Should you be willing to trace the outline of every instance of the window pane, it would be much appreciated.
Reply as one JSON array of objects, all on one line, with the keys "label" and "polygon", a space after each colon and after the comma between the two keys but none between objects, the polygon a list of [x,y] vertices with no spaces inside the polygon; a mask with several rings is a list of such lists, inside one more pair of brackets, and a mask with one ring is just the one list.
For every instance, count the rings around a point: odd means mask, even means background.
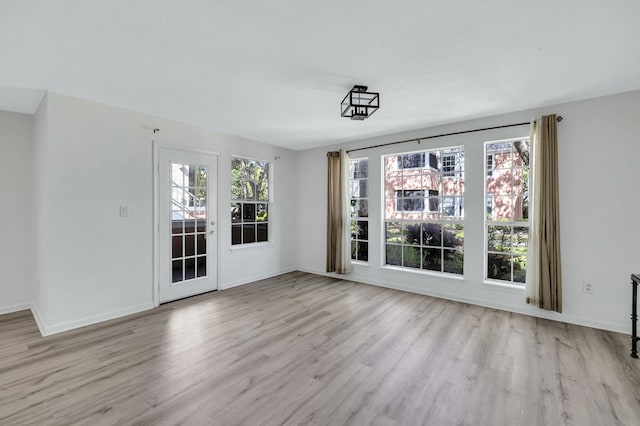
[{"label": "window pane", "polygon": [[449,250],[445,249],[443,252],[444,262],[443,267],[443,271],[446,272],[458,274],[463,274],[464,260],[464,254],[462,250]]},{"label": "window pane", "polygon": [[268,223],[261,223],[257,224],[257,242],[264,242],[268,241]]},{"label": "window pane", "polygon": [[196,231],[196,226],[195,228],[196,222],[195,220],[185,220],[184,223],[184,232],[187,233],[195,233]]},{"label": "window pane", "polygon": [[402,169],[400,168],[400,164],[401,160],[399,161],[400,156],[392,156],[384,156],[384,172],[386,177],[402,177]]},{"label": "window pane", "polygon": [[197,254],[200,255],[206,254],[206,234],[198,234],[197,237]]},{"label": "window pane", "polygon": [[528,247],[529,231],[529,227],[514,227],[513,230],[512,247],[515,254],[523,255],[527,254]]},{"label": "window pane", "polygon": [[351,200],[351,216],[354,217],[368,217],[368,204],[367,200]]},{"label": "window pane", "polygon": [[420,268],[421,262],[421,251],[420,247],[404,246],[403,261],[403,266],[413,268]]},{"label": "window pane", "polygon": [[514,256],[513,261],[513,281],[519,283],[526,283],[526,278],[527,258],[526,256]]},{"label": "window pane", "polygon": [[242,216],[243,222],[254,222],[256,219],[256,204],[250,203],[244,203],[242,206]]},{"label": "window pane", "polygon": [[403,244],[416,245],[420,245],[420,239],[421,225],[418,223],[407,223],[409,224],[404,224],[403,229]]},{"label": "window pane", "polygon": [[514,217],[515,221],[528,222],[529,218],[529,205],[528,194],[524,194],[526,195],[521,195],[514,197]]},{"label": "window pane", "polygon": [[464,208],[463,203],[464,197],[442,197],[442,212],[443,218],[452,219],[460,219],[464,217]]},{"label": "window pane", "polygon": [[393,198],[391,199],[385,199],[385,219],[402,219],[403,214],[401,210],[397,208],[398,203],[398,199]]},{"label": "window pane", "polygon": [[257,204],[256,220],[259,222],[263,222],[268,220],[268,205],[266,204]]},{"label": "window pane", "polygon": [[494,196],[492,195],[487,195],[486,198],[486,219],[489,220],[495,220],[493,213],[493,200]]},{"label": "window pane", "polygon": [[256,184],[257,186],[257,200],[262,201],[268,201],[269,197],[268,192],[268,182],[266,181],[261,181]]},{"label": "window pane", "polygon": [[189,259],[185,259],[185,280],[187,280],[195,278],[196,274],[195,258],[191,258]]},{"label": "window pane", "polygon": [[401,197],[402,195],[398,193],[402,187],[402,177],[387,177],[385,180],[385,198],[387,199]]},{"label": "window pane", "polygon": [[402,266],[402,246],[398,245],[386,244],[386,264],[393,265]]},{"label": "window pane", "polygon": [[242,224],[243,234],[242,240],[243,244],[256,242],[256,225],[254,224]]},{"label": "window pane", "polygon": [[368,198],[368,181],[363,179],[357,180],[350,180],[350,193],[352,198]]},{"label": "window pane", "polygon": [[173,261],[172,262],[172,283],[183,281],[183,260],[175,260]]},{"label": "window pane", "polygon": [[492,220],[497,221],[509,221],[509,222],[513,220],[513,197],[507,196],[493,196],[492,205]]},{"label": "window pane", "polygon": [[195,236],[193,235],[186,235],[185,238],[185,256],[191,256],[195,255]]},{"label": "window pane", "polygon": [[183,257],[183,236],[179,235],[181,236],[173,236],[172,239],[172,258],[179,258]]},{"label": "window pane", "polygon": [[232,223],[240,223],[242,220],[242,204],[240,203],[231,203],[231,213]]},{"label": "window pane", "polygon": [[197,258],[197,277],[202,277],[206,276],[206,256],[202,256]]},{"label": "window pane", "polygon": [[172,234],[179,234],[183,233],[183,221],[181,220],[172,220]]},{"label": "window pane", "polygon": [[487,237],[488,246],[487,247],[489,251],[510,252],[511,250],[511,226],[488,226],[488,230]]},{"label": "window pane", "polygon": [[445,224],[443,232],[443,246],[453,248],[462,249],[464,244],[464,226],[461,224]]},{"label": "window pane", "polygon": [[421,168],[425,166],[425,153],[423,152],[421,153],[416,153],[406,154],[401,156],[397,156],[399,168],[405,169],[414,168]]},{"label": "window pane", "polygon": [[368,240],[368,222],[366,221],[358,221],[357,223],[357,227],[356,238],[359,240]]},{"label": "window pane", "polygon": [[492,279],[508,281],[511,281],[511,260],[510,255],[506,254],[497,254],[489,253],[488,257],[487,278]]},{"label": "window pane", "polygon": [[493,172],[492,177],[487,178],[487,186],[486,191],[490,194],[509,195],[512,191],[512,169],[498,169]]},{"label": "window pane", "polygon": [[242,225],[233,225],[232,228],[232,245],[242,244]]},{"label": "window pane", "polygon": [[422,244],[428,246],[433,246],[440,247],[442,244],[442,227],[440,224],[432,223],[422,223]]},{"label": "window pane", "polygon": [[402,240],[402,227],[401,223],[397,222],[385,222],[386,233],[386,239],[385,237],[386,242],[396,243],[400,243]]},{"label": "window pane", "polygon": [[442,249],[430,248],[423,248],[422,251],[423,256],[422,263],[422,268],[424,269],[436,271],[441,271]]},{"label": "window pane", "polygon": [[357,244],[357,259],[363,261],[368,261],[368,242],[358,241]]},{"label": "window pane", "polygon": [[361,160],[350,160],[350,179],[368,178],[368,160],[363,159]]},{"label": "window pane", "polygon": [[246,200],[255,200],[256,195],[255,186],[255,182],[253,181],[244,181],[243,184],[243,196],[242,198]]}]

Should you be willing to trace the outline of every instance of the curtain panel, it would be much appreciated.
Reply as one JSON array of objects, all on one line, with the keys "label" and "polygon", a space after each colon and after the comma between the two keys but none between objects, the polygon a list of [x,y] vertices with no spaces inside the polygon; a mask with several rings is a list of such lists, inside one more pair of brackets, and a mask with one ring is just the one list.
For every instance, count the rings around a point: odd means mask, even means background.
[{"label": "curtain panel", "polygon": [[340,274],[345,274],[351,272],[350,227],[349,194],[347,186],[348,178],[349,159],[345,151],[327,152],[328,162],[328,186],[327,209],[327,240],[326,263],[326,272],[334,272]]},{"label": "curtain panel", "polygon": [[532,194],[532,214],[530,252],[530,278],[527,285],[526,294],[526,302],[546,310],[562,312],[562,284],[560,240],[558,165],[557,116],[554,114],[541,117],[531,123],[531,140],[533,148],[533,177],[531,190]]}]

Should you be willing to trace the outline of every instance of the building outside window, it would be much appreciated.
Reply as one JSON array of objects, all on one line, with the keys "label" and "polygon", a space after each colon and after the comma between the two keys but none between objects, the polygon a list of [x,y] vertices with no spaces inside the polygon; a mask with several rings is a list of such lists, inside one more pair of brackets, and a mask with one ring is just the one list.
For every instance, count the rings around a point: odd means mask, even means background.
[{"label": "building outside window", "polygon": [[526,283],[528,245],[529,239],[529,139],[520,139],[485,143],[485,180],[486,212],[485,218],[486,252],[486,279],[497,280],[517,284]]},{"label": "building outside window", "polygon": [[368,261],[368,231],[369,227],[368,210],[368,159],[356,159],[350,160],[349,175],[349,183],[351,202],[351,256],[352,260],[366,262]]},{"label": "building outside window", "polygon": [[232,173],[231,202],[231,209],[232,245],[242,245],[269,241],[269,176],[270,164],[266,162],[234,157],[232,157],[231,169]]},{"label": "building outside window", "polygon": [[464,267],[464,147],[452,147],[411,153],[383,156],[384,178],[384,225],[385,263],[392,266],[457,274],[463,274]]}]

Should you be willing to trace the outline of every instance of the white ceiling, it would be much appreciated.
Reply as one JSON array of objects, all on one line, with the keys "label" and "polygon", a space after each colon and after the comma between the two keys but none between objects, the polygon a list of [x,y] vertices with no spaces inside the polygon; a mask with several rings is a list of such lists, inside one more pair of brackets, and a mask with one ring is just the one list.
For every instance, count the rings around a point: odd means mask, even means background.
[{"label": "white ceiling", "polygon": [[[215,0],[62,0],[54,1],[0,0],[0,108],[33,113],[43,89],[172,119],[294,149],[300,149],[636,89],[640,89],[640,1],[634,0],[597,1],[593,0],[480,1],[386,0]],[[381,93],[381,110],[362,123],[340,117],[339,101],[354,84],[363,84]]]}]

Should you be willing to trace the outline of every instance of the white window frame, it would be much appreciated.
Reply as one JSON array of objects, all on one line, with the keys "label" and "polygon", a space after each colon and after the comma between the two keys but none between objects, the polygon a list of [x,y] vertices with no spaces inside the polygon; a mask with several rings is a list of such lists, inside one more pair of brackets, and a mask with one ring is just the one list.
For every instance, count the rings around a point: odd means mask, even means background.
[{"label": "white window frame", "polygon": [[[382,184],[382,201],[383,211],[381,216],[382,226],[381,244],[382,250],[381,266],[385,268],[398,269],[405,271],[426,274],[435,274],[457,279],[463,279],[464,273],[464,265],[462,273],[444,271],[445,266],[445,251],[456,250],[445,246],[444,238],[444,229],[451,225],[462,225],[463,231],[465,226],[464,209],[462,215],[459,219],[446,218],[442,216],[438,219],[426,218],[418,219],[386,219],[386,204],[391,199],[387,195],[386,184],[387,180],[385,160],[390,157],[400,158],[405,155],[424,154],[425,162],[423,169],[429,169],[429,174],[433,174],[433,169],[427,160],[429,156],[439,151],[441,156],[448,155],[458,157],[460,152],[464,158],[465,147],[461,145],[454,145],[427,149],[415,152],[393,153],[386,154],[381,156]],[[418,247],[424,249],[437,249],[441,250],[440,271],[423,268],[421,254],[421,267],[388,264],[386,255],[387,245],[386,237],[387,229],[387,223],[414,224],[419,224],[421,228],[420,233],[420,240],[422,240],[422,223],[438,224],[441,228],[441,241],[439,246],[425,246],[422,241],[412,247]],[[440,183],[438,190],[440,195],[436,196],[439,201],[438,211],[442,210],[442,200],[447,197],[458,198],[462,201],[465,197],[464,192],[453,195],[443,195],[442,186],[443,179],[452,178],[457,178],[464,182],[464,167],[460,168],[460,159],[455,157],[454,164],[455,169],[452,174],[446,175],[440,163],[440,170],[435,169],[440,177]],[[427,214],[431,213],[428,192],[431,188],[422,187],[418,189],[425,191],[423,213]],[[402,257],[404,257],[404,247],[411,245],[402,243],[393,245],[401,247]],[[398,170],[410,170],[414,171],[418,168],[407,168],[398,166]],[[442,153],[450,150],[462,150],[455,153]],[[420,211],[411,211],[401,210],[408,213],[417,213]],[[465,242],[463,240],[462,251],[464,253]],[[401,199],[396,196],[395,200]]]},{"label": "white window frame", "polygon": [[[367,177],[365,178],[357,177],[359,178],[353,178],[350,171],[348,178],[348,183],[350,199],[361,200],[366,201],[368,210],[370,190],[370,181],[369,177],[370,171],[370,163],[368,157],[362,157],[358,158],[349,158],[349,169],[351,172],[351,164],[354,162],[367,161]],[[350,238],[351,246],[354,241],[356,244],[356,259],[351,259],[352,264],[368,264],[369,254],[370,256],[369,247],[370,239],[369,235],[371,230],[370,225],[369,216],[363,217],[350,215],[350,227],[352,222],[367,222],[367,240],[355,238],[354,240],[351,235]],[[367,197],[351,197],[351,182],[355,181],[366,181],[367,191]],[[366,242],[367,246],[367,260],[362,260],[357,258],[357,246],[359,242]]]},{"label": "white window frame", "polygon": [[[529,274],[530,243],[531,215],[529,213],[527,222],[514,220],[508,221],[497,221],[488,219],[488,208],[490,203],[492,211],[495,206],[493,197],[501,195],[492,194],[490,199],[487,189],[487,182],[488,178],[493,178],[495,170],[501,170],[495,168],[495,153],[487,153],[487,149],[490,144],[511,143],[511,151],[513,155],[520,155],[512,144],[517,141],[527,141],[531,150],[530,138],[526,135],[525,137],[504,139],[500,140],[485,141],[483,150],[484,198],[484,210],[483,233],[484,237],[483,260],[483,273],[484,283],[501,286],[519,289],[523,289],[526,285]],[[513,263],[511,261],[510,280],[502,280],[488,277],[488,264],[489,254],[509,255],[512,260],[515,256],[512,248],[510,253],[491,250],[488,249],[489,237],[489,226],[507,226],[511,228],[511,239],[514,235],[513,228],[528,228],[527,253],[527,266],[525,272],[525,282],[518,282],[514,281]],[[510,167],[512,177],[514,170],[528,170],[529,189],[532,178],[533,169],[530,163],[529,167],[514,167],[513,160]],[[488,168],[488,158],[491,158],[491,169]],[[515,205],[513,208],[513,214],[515,214]],[[513,181],[512,179],[511,192],[513,188]]]},{"label": "white window frame", "polygon": [[[256,241],[247,243],[243,242],[237,244],[233,244],[233,225],[238,226],[238,222],[233,222],[232,215],[230,225],[232,228],[230,247],[233,250],[273,244],[273,225],[272,221],[273,209],[273,184],[274,162],[268,160],[238,155],[231,155],[230,162],[231,167],[230,170],[231,186],[230,191],[230,205],[235,203],[246,204],[255,204],[256,208],[256,221],[246,223],[251,224],[255,224],[256,228]],[[267,201],[262,200],[234,199],[232,188],[234,183],[232,174],[233,170],[233,160],[242,160],[259,162],[268,164],[267,180]],[[257,226],[260,224],[267,224],[267,241],[257,241]],[[257,221],[257,208],[258,204],[266,204],[267,216],[267,221]],[[239,224],[244,224],[242,218]]]}]

